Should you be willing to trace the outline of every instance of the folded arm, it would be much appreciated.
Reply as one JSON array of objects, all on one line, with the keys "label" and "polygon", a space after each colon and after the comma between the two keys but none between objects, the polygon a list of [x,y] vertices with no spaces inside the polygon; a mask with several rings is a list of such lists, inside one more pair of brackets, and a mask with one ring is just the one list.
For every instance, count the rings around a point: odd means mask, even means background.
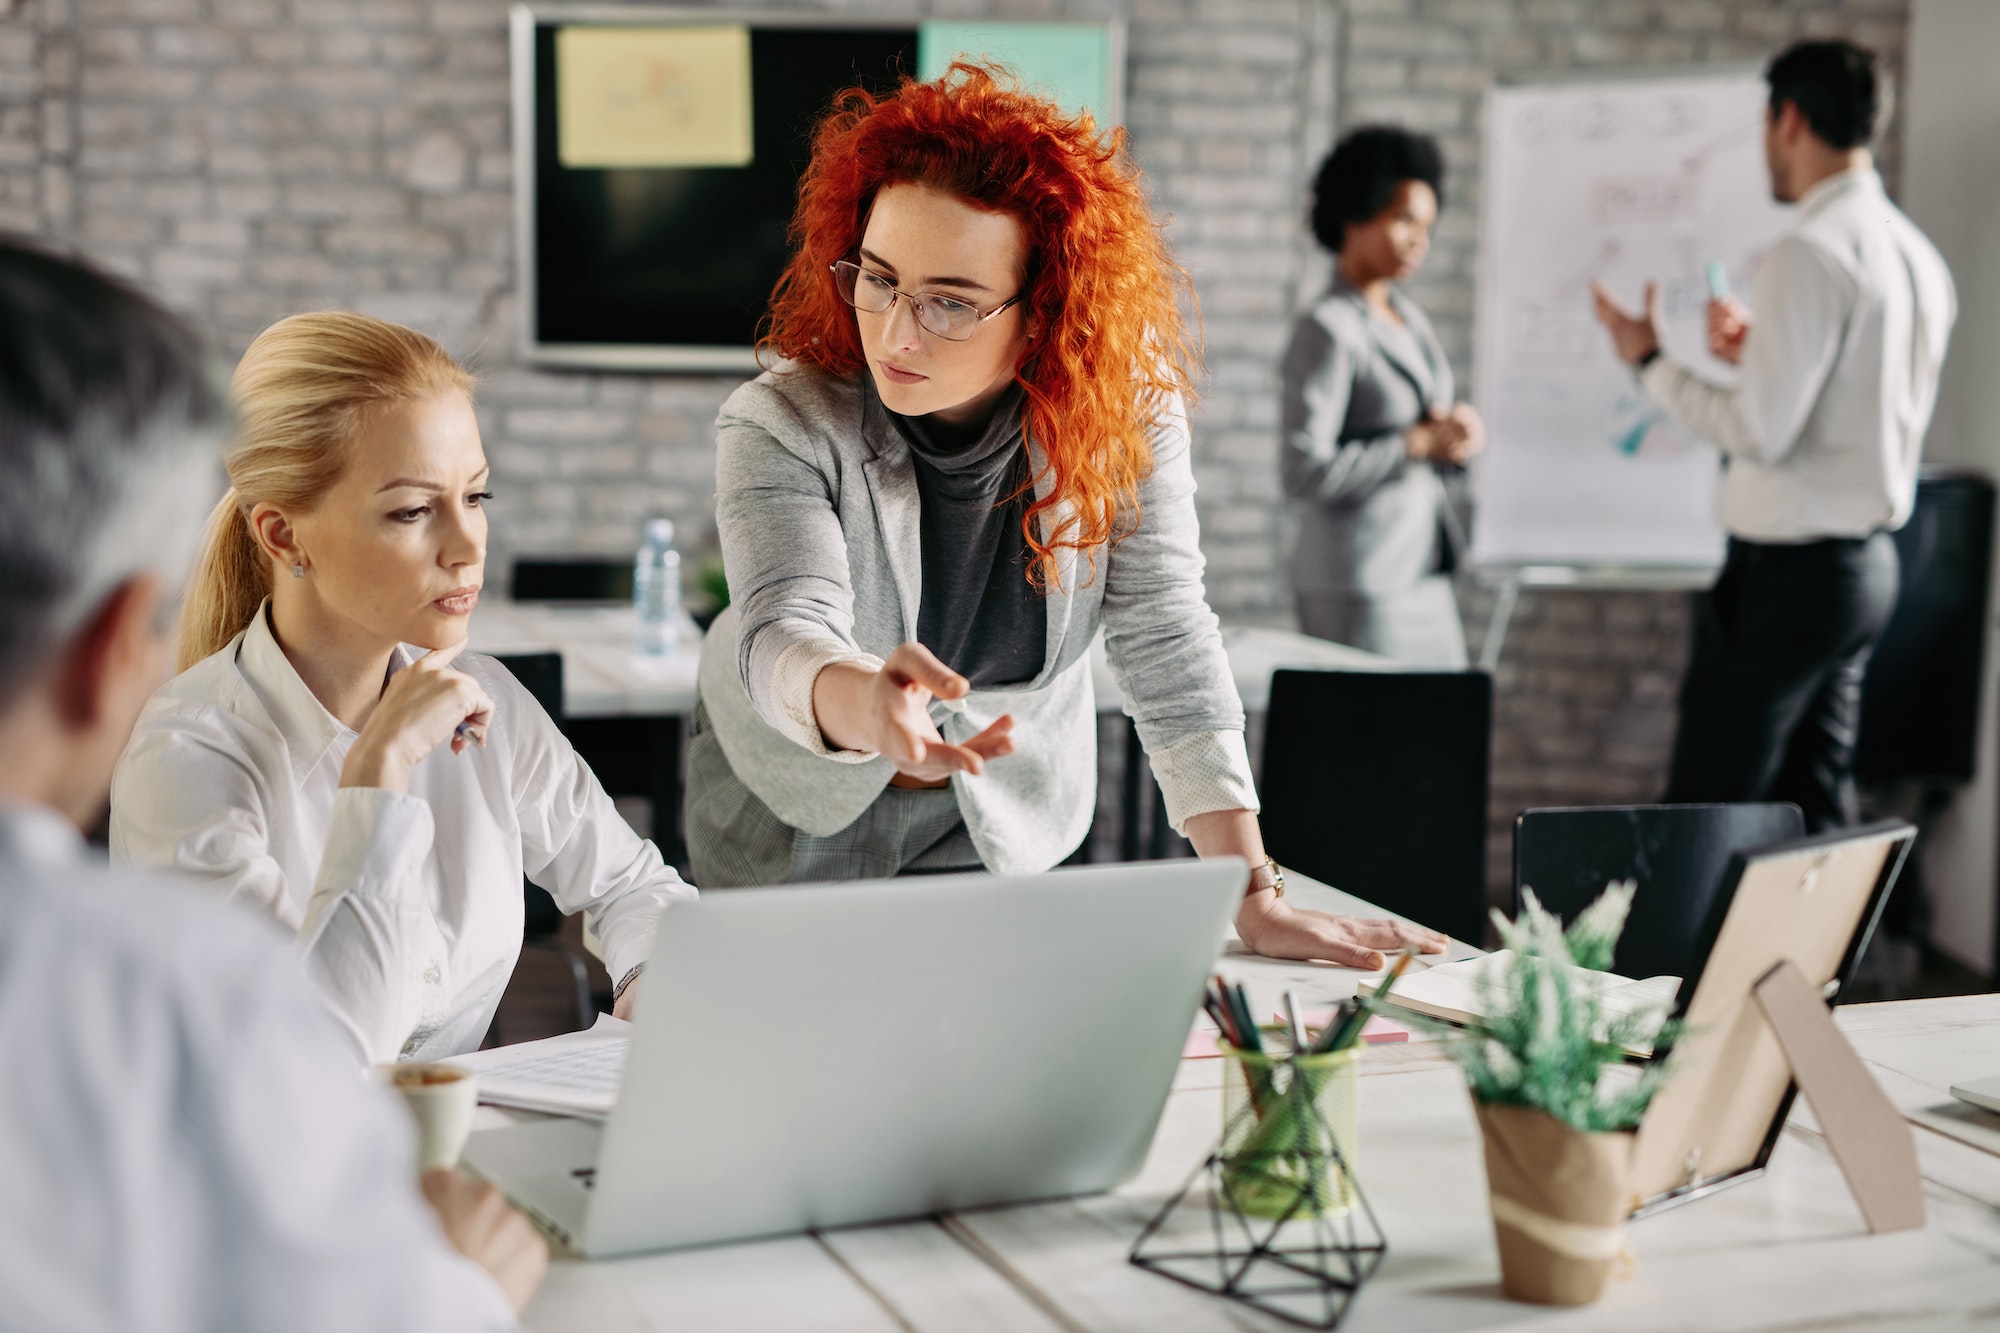
[{"label": "folded arm", "polygon": [[1308,319],[1297,328],[1283,360],[1281,407],[1281,478],[1285,494],[1292,499],[1328,502],[1362,499],[1402,475],[1410,460],[1405,432],[1398,428],[1359,438],[1341,439],[1349,408],[1357,362],[1354,352],[1316,319]]}]

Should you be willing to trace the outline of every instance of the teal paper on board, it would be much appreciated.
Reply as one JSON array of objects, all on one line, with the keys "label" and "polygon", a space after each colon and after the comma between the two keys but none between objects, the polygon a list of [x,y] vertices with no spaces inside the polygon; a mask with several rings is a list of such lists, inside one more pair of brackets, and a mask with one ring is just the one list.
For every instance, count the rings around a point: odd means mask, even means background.
[{"label": "teal paper on board", "polygon": [[1100,25],[1081,23],[1016,23],[969,21],[936,21],[919,24],[917,47],[918,79],[926,81],[940,77],[955,58],[987,59],[1010,67],[1021,79],[1024,86],[1057,102],[1068,113],[1088,109],[1101,123],[1107,120],[1110,52],[1110,30]]}]

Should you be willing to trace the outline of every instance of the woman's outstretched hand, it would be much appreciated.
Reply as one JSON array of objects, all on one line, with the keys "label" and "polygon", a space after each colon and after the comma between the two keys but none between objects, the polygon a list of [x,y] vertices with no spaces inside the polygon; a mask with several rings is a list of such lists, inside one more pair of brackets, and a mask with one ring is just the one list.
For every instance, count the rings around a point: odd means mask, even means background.
[{"label": "woman's outstretched hand", "polygon": [[839,748],[878,752],[890,759],[899,772],[927,782],[962,773],[981,775],[986,761],[1013,753],[1013,718],[1007,714],[961,745],[946,742],[929,716],[931,699],[956,700],[969,693],[969,683],[918,642],[900,645],[877,671],[855,663],[836,663],[821,670],[813,686],[813,707],[824,737]]}]

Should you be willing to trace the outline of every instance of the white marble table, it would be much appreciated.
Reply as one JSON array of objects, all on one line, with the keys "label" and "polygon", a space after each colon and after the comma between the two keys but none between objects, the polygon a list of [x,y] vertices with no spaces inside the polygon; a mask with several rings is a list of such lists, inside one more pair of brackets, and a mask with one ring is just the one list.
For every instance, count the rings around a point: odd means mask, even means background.
[{"label": "white marble table", "polygon": [[[564,658],[566,715],[570,717],[681,716],[693,710],[701,634],[691,621],[684,622],[675,654],[662,658],[642,658],[633,652],[634,616],[630,607],[593,604],[526,603],[497,600],[482,603],[471,619],[471,648],[489,654],[560,652]],[[1225,629],[1224,639],[1238,690],[1248,711],[1261,712],[1268,706],[1271,672],[1280,668],[1360,670],[1395,670],[1397,665],[1377,655],[1284,630],[1261,628]],[[1092,647],[1092,673],[1100,712],[1115,713],[1123,707],[1123,696],[1110,669],[1101,638]]]},{"label": "white marble table", "polygon": [[[1938,1131],[1925,1118],[1952,1080],[2000,1069],[2000,995],[1846,1008],[1839,1020],[1918,1127],[1930,1221],[1923,1231],[1871,1238],[1808,1114],[1796,1113],[1765,1177],[1635,1224],[1629,1235],[1638,1270],[1590,1308],[1560,1312],[1502,1299],[1475,1122],[1460,1076],[1428,1041],[1371,1047],[1361,1064],[1359,1170],[1389,1241],[1388,1258],[1343,1325],[1348,1330],[1710,1330],[1716,1333],[1816,1329],[1885,1333],[1990,1326],[2000,1317],[2000,1140],[1988,1150]],[[1219,1133],[1222,1066],[1218,1060],[1184,1060],[1146,1165],[1135,1180],[1107,1195],[608,1262],[558,1259],[526,1319],[533,1330],[892,1330],[1260,1333],[1292,1327],[1129,1266],[1125,1257],[1143,1224],[1201,1161]],[[1267,1010],[1289,986],[1314,1001],[1352,994],[1357,974],[1334,968],[1282,964],[1231,952],[1220,967],[1250,986],[1256,1007]],[[1295,875],[1291,892],[1299,901],[1331,910],[1368,911],[1367,905]]]},{"label": "white marble table", "polygon": [[634,650],[636,618],[630,606],[496,601],[481,603],[472,616],[469,647],[476,652],[499,655],[556,652],[563,656],[565,716],[573,718],[685,715],[693,710],[702,631],[684,617],[674,652],[662,658],[640,657]]}]

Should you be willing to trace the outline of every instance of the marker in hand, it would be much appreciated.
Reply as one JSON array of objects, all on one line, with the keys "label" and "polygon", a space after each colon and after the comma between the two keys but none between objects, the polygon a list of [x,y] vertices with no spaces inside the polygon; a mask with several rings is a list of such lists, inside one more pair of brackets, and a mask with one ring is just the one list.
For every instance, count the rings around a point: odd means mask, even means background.
[{"label": "marker in hand", "polygon": [[[454,740],[458,742],[468,742],[484,749],[486,742],[486,729],[469,717],[457,725],[454,732]],[[453,749],[458,750],[463,747],[455,745]]]},{"label": "marker in hand", "polygon": [[1709,295],[1707,326],[1709,352],[1720,360],[1733,365],[1740,363],[1748,330],[1748,312],[1731,294],[1727,271],[1721,261],[1711,260],[1706,266]]}]

